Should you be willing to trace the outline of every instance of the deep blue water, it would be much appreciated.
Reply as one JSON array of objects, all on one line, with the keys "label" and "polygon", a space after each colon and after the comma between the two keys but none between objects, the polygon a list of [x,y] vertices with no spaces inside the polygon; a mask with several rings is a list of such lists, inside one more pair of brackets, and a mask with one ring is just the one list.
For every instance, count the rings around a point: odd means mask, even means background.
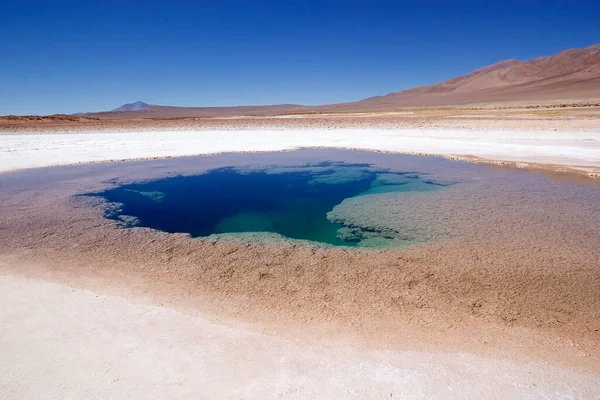
[{"label": "deep blue water", "polygon": [[128,221],[130,225],[146,227],[173,233],[190,233],[194,238],[217,234],[247,232],[266,232],[277,233],[289,238],[315,241],[333,245],[356,246],[359,242],[338,237],[338,231],[343,225],[327,220],[327,212],[347,198],[399,191],[431,190],[437,188],[434,184],[422,180],[410,173],[393,173],[373,170],[368,165],[324,163],[301,167],[271,167],[263,169],[245,169],[224,168],[210,171],[202,175],[171,177],[143,183],[125,185],[96,194],[102,196],[109,202],[123,205],[108,217]]}]

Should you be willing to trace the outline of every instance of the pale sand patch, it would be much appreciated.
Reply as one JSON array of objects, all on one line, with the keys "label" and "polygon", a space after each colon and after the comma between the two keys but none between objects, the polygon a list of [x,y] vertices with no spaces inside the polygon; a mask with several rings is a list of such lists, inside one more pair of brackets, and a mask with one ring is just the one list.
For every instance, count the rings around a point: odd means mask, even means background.
[{"label": "pale sand patch", "polygon": [[0,310],[0,322],[3,328],[0,332],[0,398],[86,398],[113,399],[148,398],[243,398],[248,399],[345,398],[507,399],[600,399],[600,376],[537,363],[518,363],[463,354],[439,354],[419,352],[366,351],[340,345],[321,346],[301,345],[282,339],[213,323],[203,317],[186,315],[168,308],[134,303],[124,299],[49,283],[0,275],[0,289],[4,296]]},{"label": "pale sand patch", "polygon": [[116,132],[60,134],[0,135],[0,171],[80,163],[197,155],[230,152],[273,151],[312,147],[346,148],[405,153],[431,154],[452,157],[472,158],[513,163],[519,162],[540,165],[557,166],[585,172],[594,175],[600,173],[600,134],[596,132],[568,131],[471,130],[463,129],[365,129],[235,130]]}]

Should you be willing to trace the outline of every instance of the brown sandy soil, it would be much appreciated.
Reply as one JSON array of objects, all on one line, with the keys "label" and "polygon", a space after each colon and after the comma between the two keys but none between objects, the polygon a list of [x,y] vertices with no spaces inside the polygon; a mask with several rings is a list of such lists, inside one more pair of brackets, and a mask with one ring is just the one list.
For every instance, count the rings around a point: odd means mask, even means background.
[{"label": "brown sandy soil", "polygon": [[50,133],[155,130],[262,129],[306,129],[379,128],[383,129],[406,128],[444,128],[478,130],[501,129],[538,130],[575,130],[600,131],[600,107],[574,107],[556,108],[540,107],[541,108],[487,109],[426,109],[371,113],[301,114],[290,114],[268,117],[237,116],[233,117],[173,118],[132,118],[130,113],[121,113],[120,119],[105,119],[57,116],[39,117],[0,117],[0,133]]},{"label": "brown sandy soil", "polygon": [[[222,165],[250,165],[256,163],[256,155],[221,156],[105,165],[93,165],[7,173],[0,176],[0,270],[5,274],[22,275],[166,305],[281,336],[314,343],[343,342],[369,348],[417,349],[436,351],[462,351],[504,358],[535,359],[600,373],[600,250],[596,244],[600,233],[599,186],[592,181],[587,183],[559,180],[537,174],[494,169],[447,161],[379,154],[368,156],[379,168],[414,169],[445,179],[464,182],[434,194],[417,193],[412,201],[387,200],[369,205],[348,203],[345,213],[372,219],[373,225],[391,221],[410,230],[412,224],[444,231],[443,239],[401,250],[350,250],[289,242],[277,243],[245,243],[162,233],[142,228],[117,230],[115,222],[102,217],[103,204],[93,198],[71,197],[80,193],[111,187],[118,182],[127,182],[180,173],[193,174]],[[265,162],[283,164],[330,157],[350,162],[364,161],[365,153],[306,151],[264,155]]]}]

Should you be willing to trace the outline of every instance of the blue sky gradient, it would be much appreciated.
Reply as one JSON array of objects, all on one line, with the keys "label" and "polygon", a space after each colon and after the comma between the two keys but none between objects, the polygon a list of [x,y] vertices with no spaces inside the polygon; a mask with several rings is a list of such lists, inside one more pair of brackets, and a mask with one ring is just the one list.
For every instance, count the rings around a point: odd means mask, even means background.
[{"label": "blue sky gradient", "polygon": [[600,1],[413,1],[294,1],[151,1],[122,0],[54,1],[4,0],[0,6],[0,115],[70,113],[112,109],[124,103],[140,100],[153,104],[192,106],[294,103],[299,104],[320,104],[351,101],[444,80],[507,58],[525,59],[552,54],[568,48],[584,47],[600,42]]}]

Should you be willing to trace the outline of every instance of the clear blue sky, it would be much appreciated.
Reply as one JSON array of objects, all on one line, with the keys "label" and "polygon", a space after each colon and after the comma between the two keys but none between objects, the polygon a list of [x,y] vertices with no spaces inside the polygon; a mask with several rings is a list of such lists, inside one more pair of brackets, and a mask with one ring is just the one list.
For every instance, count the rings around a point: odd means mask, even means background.
[{"label": "clear blue sky", "polygon": [[350,101],[441,81],[507,58],[527,59],[600,42],[600,1],[473,0],[469,1],[352,1],[300,0],[260,1],[94,0],[60,1],[0,0],[0,115],[66,113],[112,109],[126,102],[140,100],[153,104],[191,106],[292,103],[317,104]]}]

